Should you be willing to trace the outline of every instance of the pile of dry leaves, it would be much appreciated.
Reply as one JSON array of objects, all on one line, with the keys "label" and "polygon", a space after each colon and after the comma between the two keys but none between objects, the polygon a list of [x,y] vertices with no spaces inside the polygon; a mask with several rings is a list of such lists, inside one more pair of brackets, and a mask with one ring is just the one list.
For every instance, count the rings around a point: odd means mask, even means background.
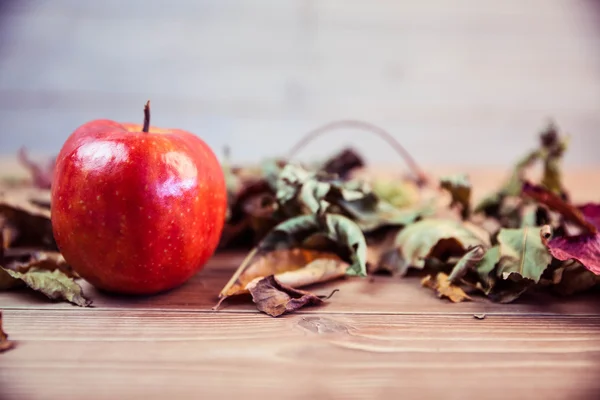
[{"label": "pile of dry leaves", "polygon": [[[433,182],[417,169],[415,178],[394,179],[356,178],[355,172],[365,167],[360,154],[348,149],[321,163],[307,166],[281,159],[269,160],[253,168],[234,167],[224,160],[229,198],[227,221],[218,251],[245,249],[249,254],[219,294],[219,303],[232,296],[249,293],[260,310],[272,316],[278,316],[307,305],[319,304],[326,299],[299,289],[308,285],[347,276],[362,277],[378,273],[390,274],[395,280],[409,273],[422,273],[422,284],[440,296],[458,303],[481,295],[495,302],[512,302],[532,287],[566,296],[587,290],[598,284],[600,269],[600,204],[573,204],[561,179],[560,164],[568,142],[551,125],[540,136],[539,147],[526,154],[513,168],[505,183],[476,205],[471,200],[472,189],[467,175],[448,176]],[[2,242],[0,257],[0,291],[23,286],[42,292],[51,299],[63,299],[80,306],[90,305],[77,282],[77,277],[57,251],[52,236],[49,211],[49,192],[52,164],[44,168],[30,162],[21,154],[22,159],[32,172],[33,184],[5,183],[0,188],[0,218]],[[539,181],[528,180],[526,172],[535,165],[541,166],[543,172]]]}]

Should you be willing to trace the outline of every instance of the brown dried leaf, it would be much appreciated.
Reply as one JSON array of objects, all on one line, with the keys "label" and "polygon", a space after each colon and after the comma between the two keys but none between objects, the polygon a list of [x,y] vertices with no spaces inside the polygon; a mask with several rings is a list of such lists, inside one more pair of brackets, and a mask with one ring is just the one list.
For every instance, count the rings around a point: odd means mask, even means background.
[{"label": "brown dried leaf", "polygon": [[8,340],[8,336],[4,331],[2,325],[2,313],[0,310],[0,353],[7,351],[15,347],[15,342],[11,341]]},{"label": "brown dried leaf", "polygon": [[26,272],[31,268],[36,268],[50,271],[59,270],[68,276],[75,279],[81,278],[79,276],[66,261],[61,253],[53,251],[44,251],[27,248],[11,248],[5,250],[4,262],[1,265],[8,269],[20,272]]},{"label": "brown dried leaf", "polygon": [[458,286],[452,284],[446,274],[442,272],[438,272],[434,281],[431,275],[424,277],[421,282],[422,286],[433,289],[439,298],[447,298],[454,303],[458,303],[464,301],[471,300],[471,298]]},{"label": "brown dried leaf", "polygon": [[318,296],[308,292],[295,289],[280,282],[272,275],[262,278],[258,278],[249,283],[247,287],[252,296],[254,302],[257,306],[258,310],[267,314],[273,317],[277,317],[287,313],[293,312],[305,306],[322,304],[324,299],[331,297],[335,291],[328,296]]},{"label": "brown dried leaf", "polygon": [[[298,270],[305,267],[314,261],[319,259],[324,260],[333,260],[340,264],[344,263],[339,256],[333,253],[299,248],[292,248],[290,249],[278,249],[256,257],[255,260],[248,264],[246,268],[233,277],[231,284],[226,286],[220,294],[221,298],[247,293],[246,287],[248,283],[257,278],[262,278],[271,275],[275,275],[278,277],[283,274]],[[325,273],[323,268],[318,272],[319,268],[315,267],[309,273],[315,280],[311,281],[303,274],[291,275],[299,279],[298,283],[305,285],[324,281],[330,279],[330,275]],[[296,287],[300,287],[290,279],[288,274],[285,280],[286,284]],[[327,264],[315,264],[321,267],[327,267]],[[319,274],[323,271],[323,275]]]},{"label": "brown dried leaf", "polygon": [[65,300],[81,307],[87,307],[91,305],[93,301],[86,299],[80,286],[71,278],[58,269],[51,271],[37,267],[28,268],[26,272],[21,272],[1,267],[0,268],[14,278],[23,281],[29,288],[42,293],[52,300]]}]

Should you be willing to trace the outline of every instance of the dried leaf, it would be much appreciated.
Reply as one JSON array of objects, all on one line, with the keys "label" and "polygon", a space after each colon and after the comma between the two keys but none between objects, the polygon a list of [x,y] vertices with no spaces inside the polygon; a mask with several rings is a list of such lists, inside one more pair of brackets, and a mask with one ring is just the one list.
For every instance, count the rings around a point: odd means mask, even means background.
[{"label": "dried leaf", "polygon": [[339,176],[340,179],[346,180],[354,169],[363,167],[365,164],[361,156],[355,151],[349,148],[343,150],[324,162],[320,170],[326,173]]},{"label": "dried leaf", "polygon": [[461,257],[459,261],[455,264],[449,277],[448,278],[452,283],[456,283],[470,270],[475,270],[475,268],[482,260],[485,256],[486,252],[483,246],[477,245],[471,249]]},{"label": "dried leaf", "polygon": [[51,271],[34,267],[30,268],[25,272],[14,271],[6,268],[0,267],[13,278],[22,280],[29,288],[42,293],[52,300],[65,300],[81,307],[89,307],[92,303],[90,300],[86,299],[80,286],[71,278],[58,269]]},{"label": "dried leaf", "polygon": [[572,295],[586,291],[594,287],[600,283],[600,275],[595,274],[578,263],[574,263],[561,270],[560,277],[560,281],[553,286],[552,289],[557,294],[564,296]]},{"label": "dried leaf", "polygon": [[479,277],[484,293],[489,294],[496,281],[496,275],[494,272],[497,265],[500,260],[500,246],[496,245],[489,249],[487,251],[480,262],[476,266],[476,271]]},{"label": "dried leaf", "polygon": [[395,180],[378,178],[380,179],[374,179],[371,184],[373,193],[382,201],[396,208],[404,208],[417,205],[420,195],[420,190],[417,184],[411,180]]},{"label": "dried leaf", "polygon": [[336,244],[335,249],[329,249],[337,254],[341,253],[353,262],[348,270],[346,275],[366,276],[366,242],[363,234],[359,227],[351,220],[343,215],[333,214],[327,214],[322,216],[314,215],[304,215],[287,220],[277,226],[265,236],[255,249],[260,254],[280,248],[304,247],[315,248],[309,245],[310,240],[316,236],[326,239],[332,244]]},{"label": "dried leaf", "polygon": [[525,181],[522,188],[523,194],[530,197],[536,201],[559,213],[567,219],[576,224],[584,230],[584,232],[594,233],[598,230],[595,225],[587,220],[583,213],[577,208],[543,187],[534,185],[533,185]]},{"label": "dried leaf", "polygon": [[273,317],[277,317],[287,313],[293,312],[305,306],[322,304],[324,299],[330,297],[333,293],[328,296],[317,296],[309,292],[298,290],[281,283],[272,275],[262,278],[258,278],[249,283],[247,287],[258,310],[267,314]]},{"label": "dried leaf", "polygon": [[517,279],[523,278],[537,283],[552,260],[552,257],[543,242],[544,238],[547,234],[549,226],[539,228],[531,227],[525,227],[521,229],[502,229],[498,235],[498,240],[500,248],[500,259],[497,266],[496,275],[505,280],[515,274]]},{"label": "dried leaf", "polygon": [[461,215],[463,219],[467,219],[470,213],[471,184],[466,174],[461,174],[459,175],[455,175],[442,177],[440,181],[440,186],[451,194],[451,207],[457,205],[461,205]]},{"label": "dried leaf", "polygon": [[311,285],[309,284],[325,282],[345,276],[348,268],[349,264],[339,259],[333,258],[318,258],[308,264],[304,267],[296,270],[284,272],[276,275],[275,276],[281,284],[296,288]]},{"label": "dried leaf", "polygon": [[15,342],[11,341],[8,340],[8,335],[4,332],[2,324],[2,313],[0,310],[0,353],[7,351],[15,347]]},{"label": "dried leaf", "polygon": [[586,234],[568,237],[555,237],[545,242],[548,249],[552,256],[561,261],[570,260],[576,260],[596,275],[600,275],[600,233]]},{"label": "dried leaf", "polygon": [[39,251],[35,249],[25,248],[12,248],[5,250],[4,260],[2,265],[6,268],[20,272],[26,272],[31,268],[36,268],[51,271],[58,269],[70,277],[78,280],[79,276],[66,261],[61,253],[52,251]]},{"label": "dried leaf", "polygon": [[431,218],[422,220],[406,227],[399,233],[396,239],[396,247],[406,262],[412,267],[422,269],[428,259],[435,258],[439,259],[443,261],[452,256],[462,256],[470,248],[484,244],[481,239],[461,223],[457,221],[446,219]]},{"label": "dried leaf", "polygon": [[442,272],[438,272],[434,280],[431,275],[427,275],[421,282],[422,286],[433,289],[439,298],[446,298],[455,304],[463,301],[472,300],[459,286],[452,284],[447,275]]},{"label": "dried leaf", "polygon": [[506,198],[520,196],[523,183],[525,179],[525,173],[535,162],[539,160],[543,161],[544,169],[541,185],[556,195],[565,195],[564,191],[562,187],[560,168],[560,162],[563,154],[567,146],[567,140],[559,137],[558,132],[554,124],[550,123],[540,135],[540,146],[527,154],[514,166],[511,176],[496,193],[493,193],[482,200],[475,209],[475,212],[484,212],[490,216],[497,215],[503,203]]},{"label": "dried leaf", "polygon": [[278,249],[255,257],[237,277],[233,283],[228,287],[226,291],[222,291],[220,295],[226,297],[246,293],[248,293],[245,286],[254,279],[274,275],[278,278],[284,276],[284,283],[294,287],[299,287],[310,284],[324,281],[330,278],[324,270],[330,266],[326,264],[321,264],[324,276],[320,276],[313,266],[313,272],[315,280],[307,281],[305,276],[301,275],[301,280],[295,284],[286,274],[292,271],[303,270],[316,261],[333,261],[340,264],[344,264],[339,257],[339,256],[333,253],[299,248],[292,248],[290,249]]}]

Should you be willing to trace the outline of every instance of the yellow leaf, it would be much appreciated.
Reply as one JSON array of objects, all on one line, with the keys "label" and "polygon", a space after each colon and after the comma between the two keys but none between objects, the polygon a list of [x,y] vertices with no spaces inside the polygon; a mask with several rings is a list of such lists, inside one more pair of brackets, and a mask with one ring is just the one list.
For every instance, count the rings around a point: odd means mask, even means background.
[{"label": "yellow leaf", "polygon": [[424,286],[432,289],[437,292],[438,297],[443,298],[447,298],[452,302],[456,303],[472,299],[458,286],[454,285],[449,281],[448,277],[445,273],[439,272],[434,280],[431,275],[426,276],[420,283]]}]

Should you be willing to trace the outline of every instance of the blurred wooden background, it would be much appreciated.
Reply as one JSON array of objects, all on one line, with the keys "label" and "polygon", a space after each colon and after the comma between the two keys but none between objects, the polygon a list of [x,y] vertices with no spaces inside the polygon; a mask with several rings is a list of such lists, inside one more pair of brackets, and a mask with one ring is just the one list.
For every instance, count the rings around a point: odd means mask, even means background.
[{"label": "blurred wooden background", "polygon": [[[0,12],[0,154],[13,154],[23,144],[36,153],[52,154],[79,124],[95,118],[141,121],[144,101],[152,99],[154,125],[187,128],[204,138],[218,153],[228,143],[236,161],[254,161],[286,151],[308,130],[338,118],[364,119],[388,129],[424,164],[507,165],[536,141],[536,134],[550,117],[574,137],[566,163],[580,167],[600,164],[600,3],[589,0],[454,0],[395,1],[261,0],[113,0],[93,1],[71,0],[2,0]],[[385,163],[397,161],[397,156],[382,141],[357,131],[345,130],[323,138],[302,152],[303,157],[327,155],[346,142],[360,147],[369,160]]]}]

